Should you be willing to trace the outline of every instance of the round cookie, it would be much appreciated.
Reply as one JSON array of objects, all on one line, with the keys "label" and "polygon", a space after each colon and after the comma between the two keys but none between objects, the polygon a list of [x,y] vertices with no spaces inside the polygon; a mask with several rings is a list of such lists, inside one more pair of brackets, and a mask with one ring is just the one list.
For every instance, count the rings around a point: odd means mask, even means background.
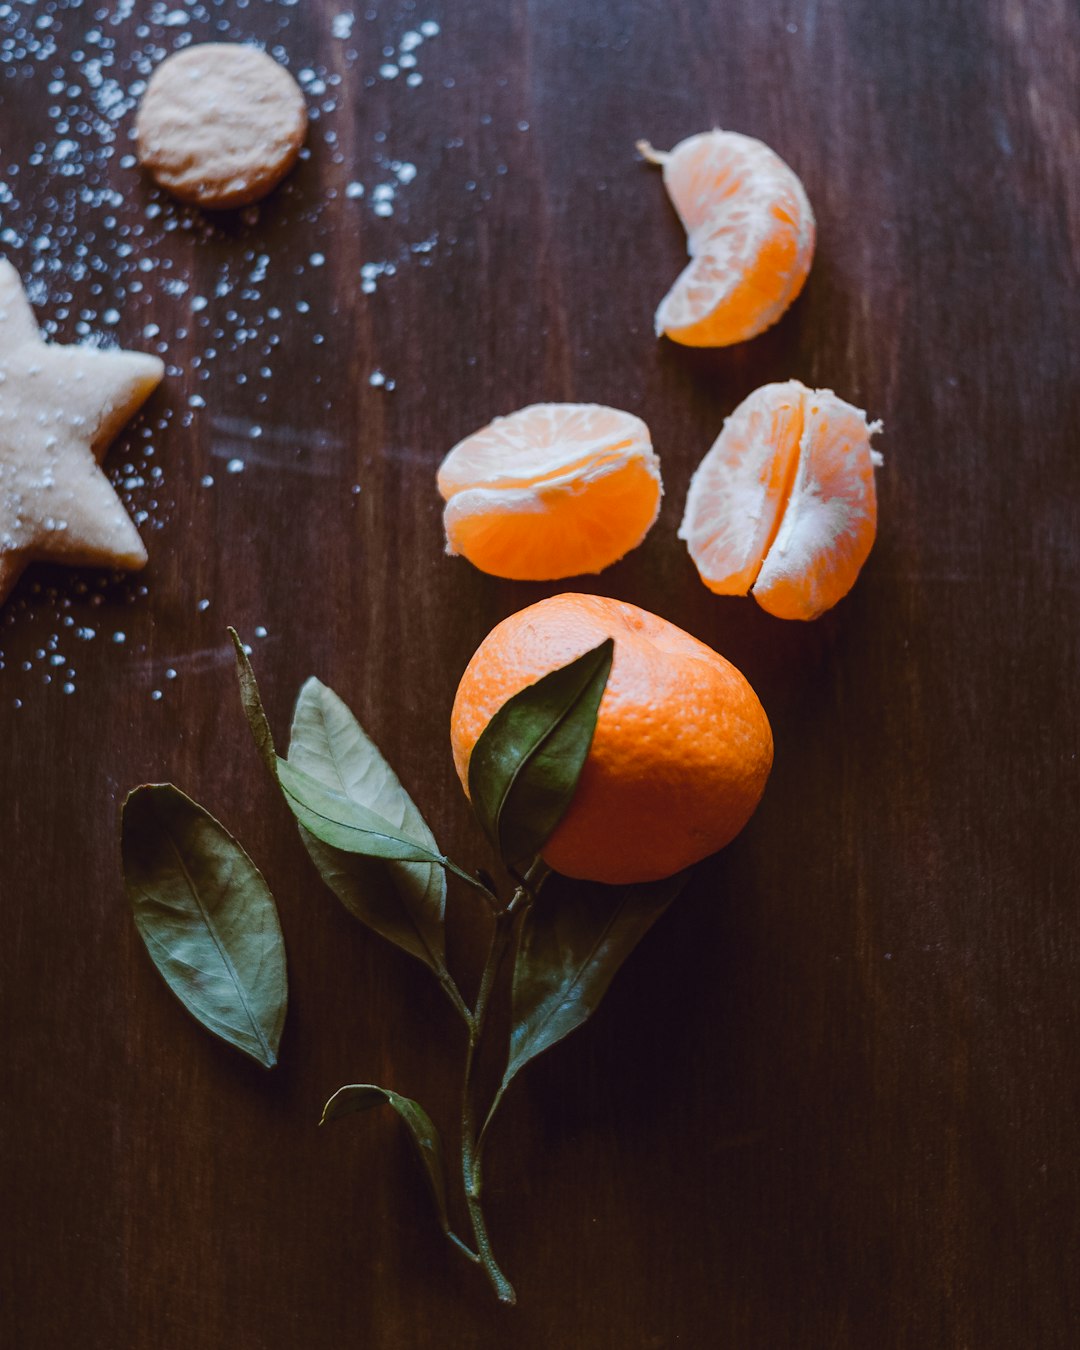
[{"label": "round cookie", "polygon": [[260,48],[241,44],[209,43],[191,46],[167,58],[155,69],[139,106],[135,124],[138,158],[158,184],[180,199],[208,209],[227,209],[249,204],[268,194],[294,165],[307,131],[307,114],[302,92],[287,70]]}]

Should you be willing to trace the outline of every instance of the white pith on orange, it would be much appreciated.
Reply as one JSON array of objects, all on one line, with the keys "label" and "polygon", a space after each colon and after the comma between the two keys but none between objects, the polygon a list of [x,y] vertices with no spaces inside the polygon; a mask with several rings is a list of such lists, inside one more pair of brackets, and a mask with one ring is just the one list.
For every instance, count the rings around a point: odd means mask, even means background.
[{"label": "white pith on orange", "polygon": [[812,261],[815,239],[815,218],[804,188],[794,171],[764,142],[738,133],[716,130],[686,138],[667,153],[654,151],[646,141],[637,146],[645,158],[662,165],[665,188],[686,230],[690,260],[656,310],[656,331],[686,346],[724,346],[751,338],[775,323],[802,290]]},{"label": "white pith on orange", "polygon": [[692,478],[679,537],[685,541],[703,582],[717,594],[752,594],[761,606],[778,617],[812,619],[831,607],[849,591],[869,553],[876,534],[877,512],[874,469],[882,461],[869,442],[882,424],[867,422],[866,415],[828,390],[810,390],[795,380],[760,387],[735,409]]},{"label": "white pith on orange", "polygon": [[535,404],[494,422],[455,445],[439,467],[438,488],[446,503],[444,518],[448,553],[463,555],[484,572],[517,580],[547,580],[603,570],[641,542],[657,517],[662,491],[659,463],[645,422],[629,413],[597,404]]}]

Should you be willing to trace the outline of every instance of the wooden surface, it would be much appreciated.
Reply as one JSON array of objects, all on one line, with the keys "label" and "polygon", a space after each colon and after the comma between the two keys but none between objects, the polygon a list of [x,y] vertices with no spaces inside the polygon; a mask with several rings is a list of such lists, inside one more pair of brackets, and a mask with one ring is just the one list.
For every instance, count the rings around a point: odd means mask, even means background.
[{"label": "wooden surface", "polygon": [[[293,1350],[296,1346],[605,1347],[1072,1347],[1080,1341],[1078,1136],[1078,352],[1080,19],[1068,0],[603,3],[371,5],[342,38],[342,1],[290,4],[0,6],[1,240],[59,341],[86,335],[167,350],[171,376],[107,463],[144,521],[152,563],[133,583],[38,568],[0,616],[0,767],[5,826],[0,855],[0,1341],[14,1350]],[[278,731],[305,676],[316,673],[349,699],[454,855],[479,864],[485,851],[451,771],[446,725],[457,677],[481,636],[503,615],[561,587],[501,583],[443,556],[434,468],[449,445],[490,418],[540,398],[607,401],[645,416],[664,464],[665,509],[645,545],[603,576],[570,583],[652,607],[725,652],[755,683],[775,727],[777,763],[760,813],[635,952],[594,1022],[531,1070],[510,1093],[489,1160],[489,1223],[521,1304],[507,1311],[436,1232],[408,1144],[389,1115],[315,1129],[321,1102],[340,1082],[374,1080],[421,1098],[453,1140],[461,1034],[423,970],[361,929],[321,887],[253,752],[238,709],[224,625],[247,635]],[[759,383],[792,376],[833,389],[883,419],[879,541],[852,596],[815,625],[787,624],[702,588],[675,533],[690,473],[735,404]],[[125,789],[172,778],[222,817],[262,866],[278,898],[288,945],[292,999],[279,1068],[267,1075],[205,1035],[162,986],[137,939],[119,881],[115,823]],[[685,254],[659,180],[632,152],[641,134],[664,146],[715,123],[764,137],[798,169],[816,209],[821,240],[805,296],[770,334],[728,351],[693,353],[653,339],[650,315]],[[177,210],[127,163],[132,82],[187,37],[266,40],[303,76],[314,109],[309,158],[261,211],[211,222]],[[427,19],[442,27],[413,51],[422,83],[378,75],[383,54]],[[469,980],[481,931],[467,897],[453,896],[451,959]],[[380,217],[374,188],[396,176],[380,159],[416,165]]]}]

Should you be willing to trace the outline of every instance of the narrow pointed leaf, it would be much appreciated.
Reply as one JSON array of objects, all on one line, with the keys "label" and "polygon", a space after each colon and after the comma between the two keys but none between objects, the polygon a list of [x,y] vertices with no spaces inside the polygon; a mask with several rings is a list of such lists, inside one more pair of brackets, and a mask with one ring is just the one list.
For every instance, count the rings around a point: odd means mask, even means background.
[{"label": "narrow pointed leaf", "polygon": [[377,813],[333,791],[278,756],[250,662],[235,630],[229,629],[236,651],[243,707],[256,745],[267,767],[278,783],[292,812],[301,825],[325,843],[351,853],[378,858],[445,864],[446,860],[437,851],[409,837]]},{"label": "narrow pointed leaf", "polygon": [[[438,972],[446,969],[444,928],[446,884],[444,868],[435,863],[371,859],[330,846],[301,826],[302,841],[325,882],[352,914],[387,939]],[[287,762],[352,802],[376,811],[389,822],[437,854],[437,844],[426,822],[391,768],[346,705],[333,691],[313,677],[302,687],[294,713]]]},{"label": "narrow pointed leaf", "polygon": [[235,648],[242,703],[255,743],[269,771],[276,776],[276,752],[269,722],[264,709],[251,663],[236,630],[230,627],[228,631]]},{"label": "narrow pointed leaf", "polygon": [[689,874],[685,872],[655,883],[609,887],[594,883],[563,884],[549,888],[524,917],[513,977],[512,1018],[509,1060],[499,1095],[524,1065],[586,1022],[599,1005],[619,968],[643,936],[682,890]]},{"label": "narrow pointed leaf", "polygon": [[611,668],[614,644],[610,638],[569,664],[547,674],[512,697],[495,713],[473,748],[469,764],[469,795],[483,828],[505,862],[512,866],[528,861],[537,854],[556,827],[572,800],[594,733],[597,713]]},{"label": "narrow pointed leaf", "polygon": [[341,1087],[325,1105],[320,1124],[325,1124],[353,1113],[366,1111],[383,1104],[390,1105],[406,1125],[418,1153],[435,1206],[439,1224],[445,1235],[452,1236],[447,1211],[445,1171],[441,1141],[436,1128],[428,1115],[416,1101],[399,1095],[391,1090],[368,1084],[355,1084]]},{"label": "narrow pointed leaf", "polygon": [[242,847],[215,818],[170,783],[138,787],[127,797],[122,810],[121,846],[125,885],[139,933],[161,975],[188,1011],[213,1033],[269,1068],[275,1064],[287,1007],[287,982],[284,943],[274,900],[262,876]]}]

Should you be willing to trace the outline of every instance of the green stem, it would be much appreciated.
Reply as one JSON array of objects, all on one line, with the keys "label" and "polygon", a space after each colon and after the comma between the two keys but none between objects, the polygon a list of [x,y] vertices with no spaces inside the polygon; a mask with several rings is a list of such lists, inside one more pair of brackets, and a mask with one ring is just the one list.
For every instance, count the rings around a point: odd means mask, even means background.
[{"label": "green stem", "polygon": [[480,1261],[488,1275],[497,1295],[499,1302],[508,1306],[516,1304],[516,1292],[496,1262],[491,1247],[481,1206],[477,1198],[468,1195],[467,1202],[468,1210]]},{"label": "green stem", "polygon": [[471,874],[459,866],[447,857],[443,856],[440,860],[441,864],[445,869],[466,882],[472,887],[482,893],[493,912],[497,912],[499,905],[498,897],[477,877]]},{"label": "green stem", "polygon": [[447,1228],[446,1235],[450,1242],[458,1248],[471,1263],[476,1264],[480,1264],[481,1260],[480,1256],[452,1231]]},{"label": "green stem", "polygon": [[490,946],[471,1020],[463,1077],[462,1112],[462,1170],[467,1206],[478,1255],[501,1303],[513,1304],[517,1301],[514,1289],[500,1268],[494,1256],[481,1204],[481,1153],[484,1134],[501,1097],[505,1082],[499,1089],[478,1137],[476,1130],[473,1082],[476,1053],[486,1024],[488,1008],[499,970],[515,930],[518,913],[534,901],[551,870],[538,857],[523,876],[516,877],[519,883],[506,908],[496,911]]},{"label": "green stem", "polygon": [[502,1100],[508,1081],[504,1078],[497,1090],[481,1126],[476,1143],[473,1168],[475,1183],[479,1191],[482,1187],[482,1169],[483,1155],[488,1135],[488,1130]]},{"label": "green stem", "polygon": [[469,1029],[471,1034],[474,1022],[473,1014],[468,1007],[454,979],[445,966],[439,966],[436,972],[439,983],[451,1004]]},{"label": "green stem", "polygon": [[516,910],[521,908],[527,899],[529,904],[536,900],[543,886],[553,870],[538,855],[523,875],[513,872],[515,879],[518,883],[518,888],[508,906],[508,910]]},{"label": "green stem", "polygon": [[508,907],[496,915],[488,956],[484,968],[473,1014],[464,1067],[462,1101],[462,1172],[468,1211],[478,1254],[500,1301],[506,1304],[516,1303],[516,1296],[512,1286],[499,1267],[492,1250],[480,1202],[476,1160],[476,1128],[473,1098],[473,1075],[477,1048],[484,1028],[492,990],[513,928],[515,900],[523,893],[520,888]]}]

